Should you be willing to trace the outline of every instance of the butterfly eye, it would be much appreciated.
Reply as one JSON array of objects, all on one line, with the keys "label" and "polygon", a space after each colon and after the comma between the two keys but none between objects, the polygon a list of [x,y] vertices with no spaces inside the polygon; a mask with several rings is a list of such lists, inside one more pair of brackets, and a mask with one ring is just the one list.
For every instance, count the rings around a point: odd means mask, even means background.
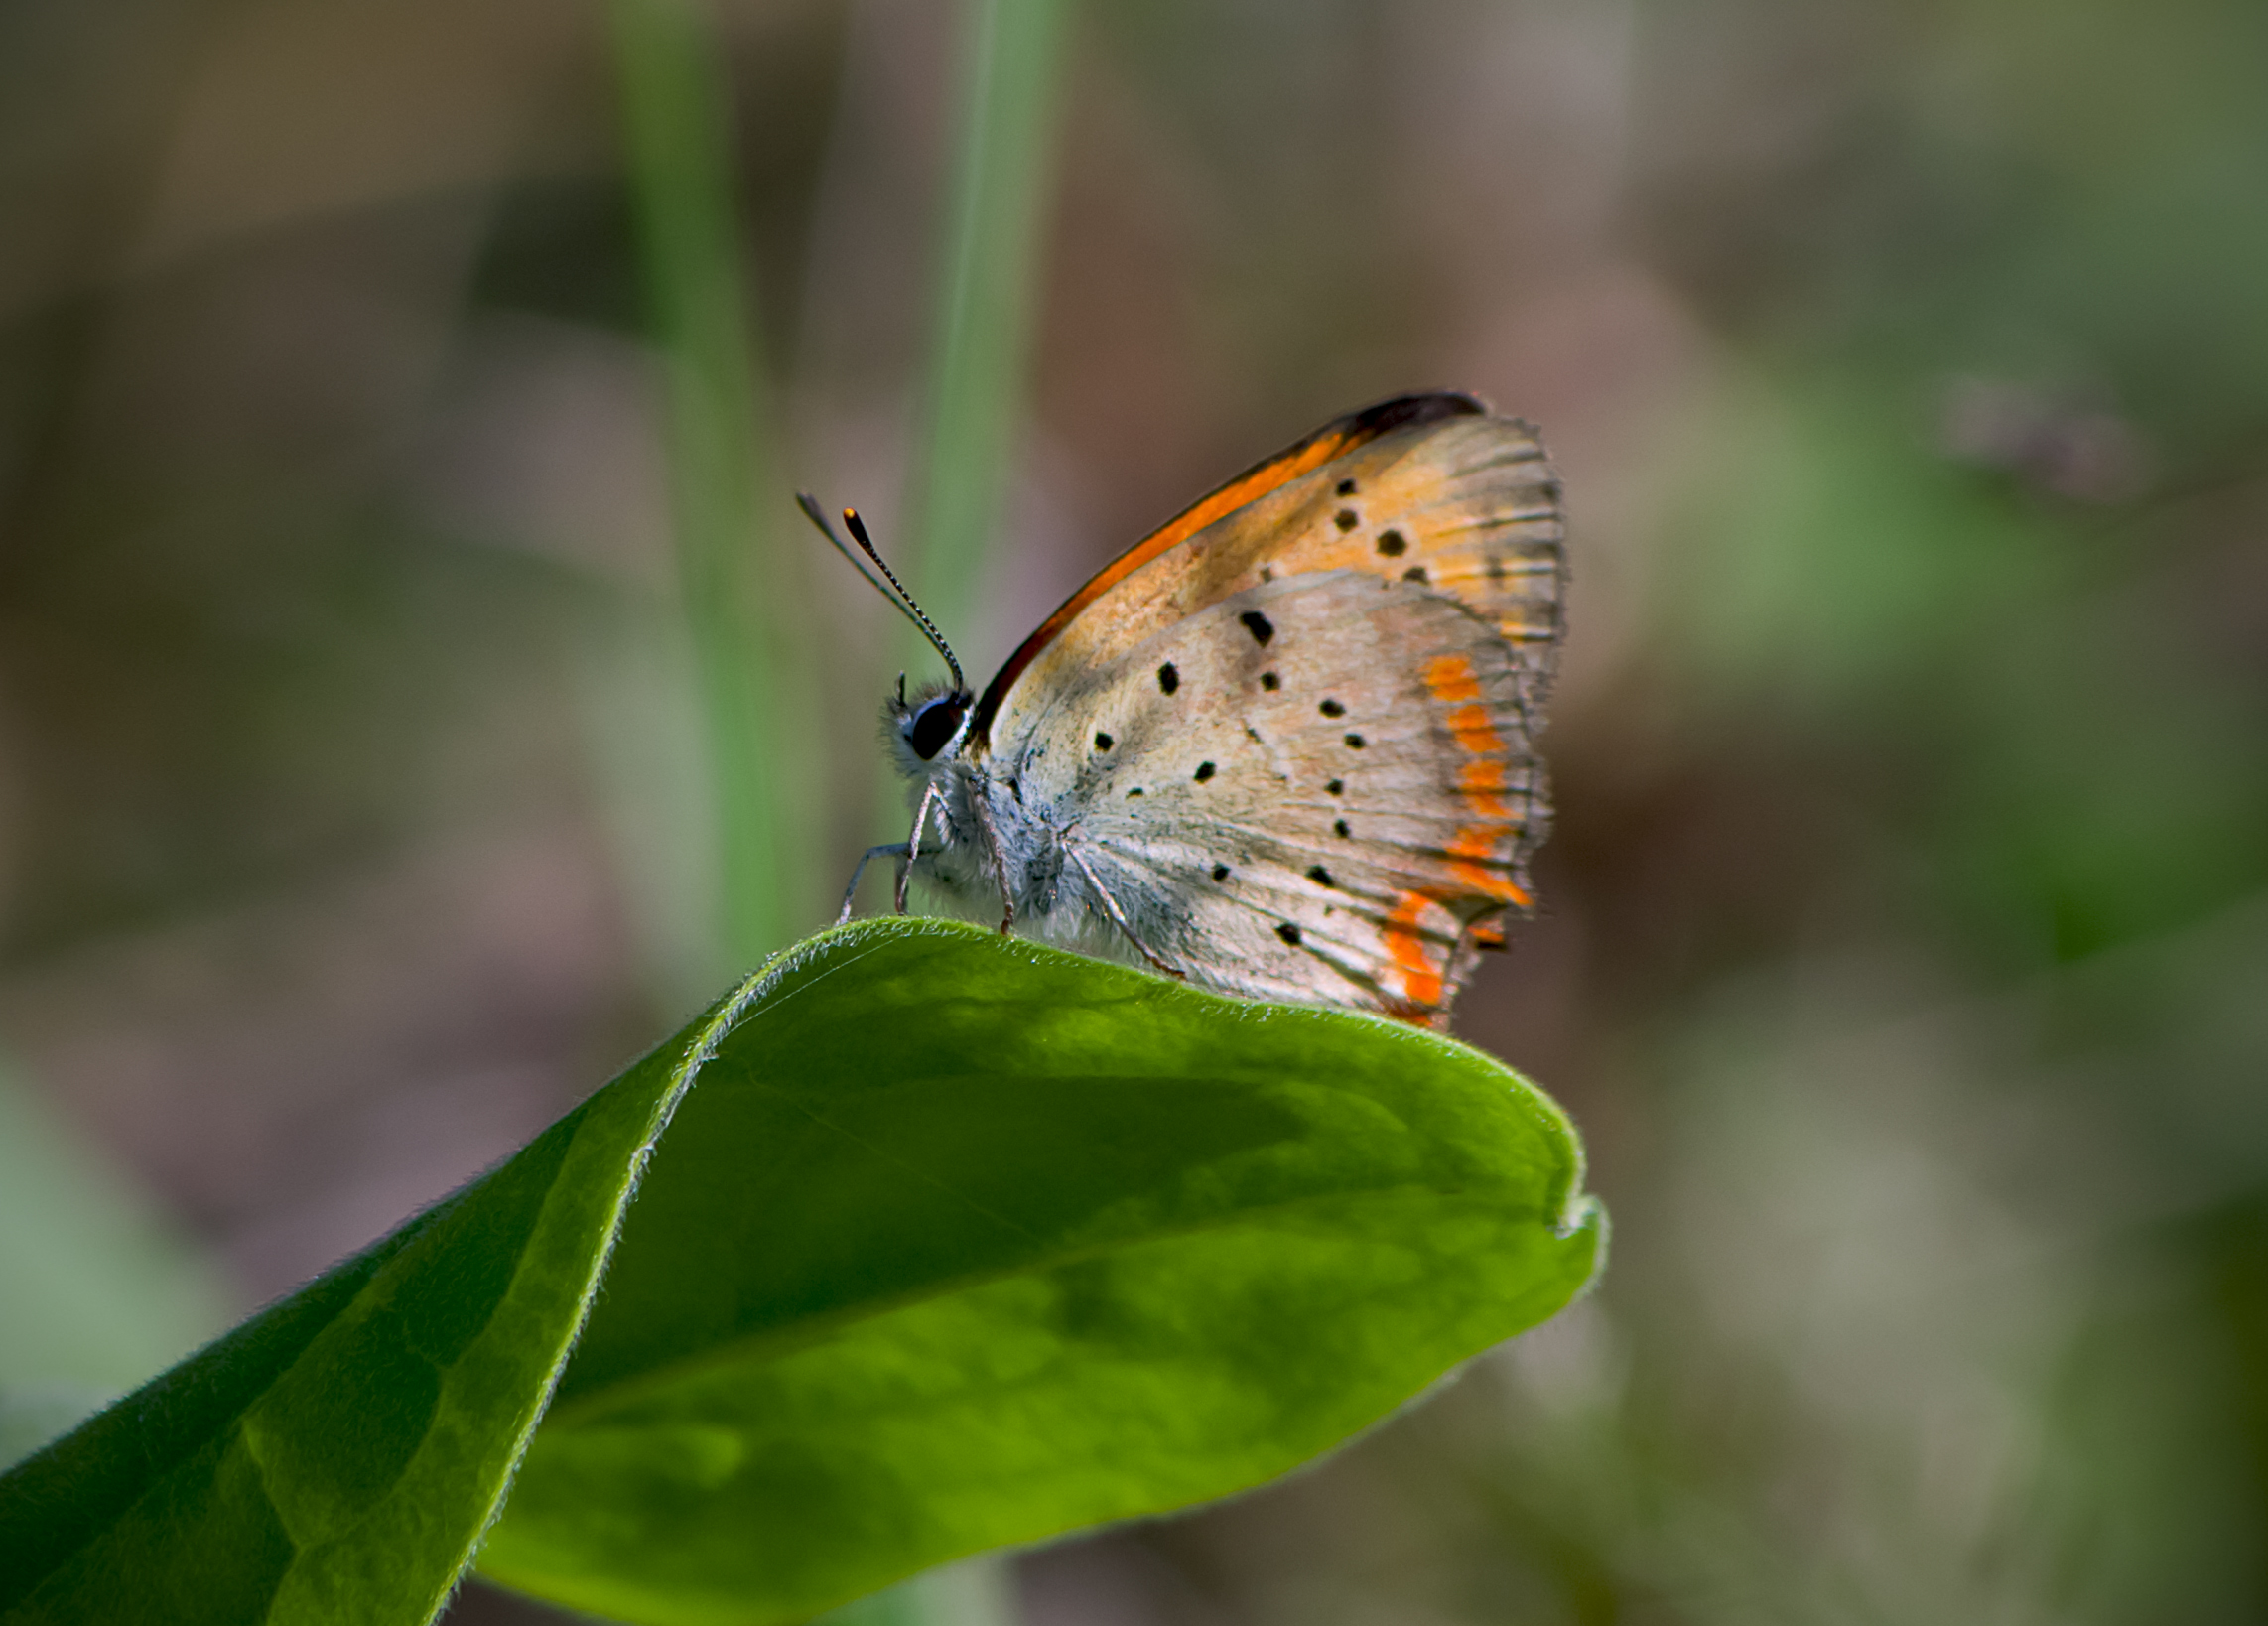
[{"label": "butterfly eye", "polygon": [[905,732],[905,737],[917,756],[926,761],[932,759],[950,741],[958,730],[966,708],[966,698],[959,694],[948,694],[926,702],[914,716]]}]

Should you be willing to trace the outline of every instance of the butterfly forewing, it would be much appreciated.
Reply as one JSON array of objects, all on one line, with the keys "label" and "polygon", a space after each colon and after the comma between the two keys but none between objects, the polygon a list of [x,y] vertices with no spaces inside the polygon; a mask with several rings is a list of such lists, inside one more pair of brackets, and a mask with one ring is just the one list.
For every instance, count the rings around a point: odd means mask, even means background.
[{"label": "butterfly forewing", "polygon": [[[1209,607],[1269,581],[1335,568],[1425,588],[1453,599],[1489,621],[1515,649],[1534,705],[1546,692],[1560,633],[1564,579],[1559,484],[1532,429],[1516,421],[1459,412],[1391,429],[1322,464],[1269,486],[1265,466],[1241,480],[1262,493],[1125,571],[1154,545],[1142,543],[1097,579],[1109,588],[1091,599],[1093,583],[1052,618],[1047,641],[1027,640],[979,708],[987,745],[998,750],[1090,672]],[[1411,398],[1472,404],[1463,396]],[[1276,463],[1297,468],[1297,448]],[[1157,534],[1181,533],[1186,517]]]}]

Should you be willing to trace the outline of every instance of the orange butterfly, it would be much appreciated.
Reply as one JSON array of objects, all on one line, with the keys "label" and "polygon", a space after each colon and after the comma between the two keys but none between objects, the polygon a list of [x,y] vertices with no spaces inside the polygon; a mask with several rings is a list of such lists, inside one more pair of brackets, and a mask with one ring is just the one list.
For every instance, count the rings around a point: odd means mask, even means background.
[{"label": "orange butterfly", "polygon": [[[1225,994],[1345,1006],[1440,1027],[1480,949],[1502,947],[1505,917],[1533,912],[1527,863],[1549,829],[1545,770],[1534,749],[1561,636],[1566,576],[1559,483],[1533,429],[1460,393],[1400,396],[1334,422],[1216,490],[1099,573],[1026,639],[978,698],[935,628],[904,599],[953,670],[952,685],[887,705],[888,735],[916,810],[910,841],[868,853],[899,859],[898,907],[910,875],[956,911],[1091,953],[1133,960]],[[853,535],[880,565],[854,512]]]}]

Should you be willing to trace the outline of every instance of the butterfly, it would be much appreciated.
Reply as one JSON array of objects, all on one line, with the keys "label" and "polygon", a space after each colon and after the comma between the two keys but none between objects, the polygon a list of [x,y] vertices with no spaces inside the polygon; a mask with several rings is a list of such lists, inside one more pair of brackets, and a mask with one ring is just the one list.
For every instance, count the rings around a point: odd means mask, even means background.
[{"label": "butterfly", "polygon": [[[915,812],[910,839],[867,854],[898,861],[897,908],[916,878],[952,912],[1233,995],[1353,1008],[1439,1028],[1483,950],[1503,947],[1506,919],[1534,912],[1528,862],[1550,828],[1546,777],[1535,747],[1561,639],[1566,583],[1559,481],[1533,428],[1458,392],[1401,395],[1336,420],[1213,491],[1097,574],[1024,640],[981,694],[972,693],[950,648],[881,560],[853,509],[845,522],[947,662],[952,682],[886,702],[883,731]],[[872,582],[808,495],[804,510]]]}]

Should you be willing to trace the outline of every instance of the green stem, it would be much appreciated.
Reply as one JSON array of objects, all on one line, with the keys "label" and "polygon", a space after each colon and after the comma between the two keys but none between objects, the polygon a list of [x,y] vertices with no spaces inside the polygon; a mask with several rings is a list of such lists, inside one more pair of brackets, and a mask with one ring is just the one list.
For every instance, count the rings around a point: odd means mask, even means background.
[{"label": "green stem", "polygon": [[969,0],[960,55],[960,121],[925,403],[921,458],[913,503],[915,576],[926,607],[948,632],[973,633],[986,556],[999,519],[1024,394],[1025,364],[1034,323],[1040,242],[1048,190],[1061,61],[1071,15],[1069,0]]},{"label": "green stem", "polygon": [[699,0],[614,0],[611,7],[632,184],[649,307],[666,379],[669,457],[680,581],[700,684],[720,837],[724,950],[734,966],[748,966],[820,921],[811,865],[817,827],[809,675],[790,585],[801,578],[783,552],[779,515],[789,511],[774,466],[757,384],[757,362],[733,186],[728,89],[711,19]]}]

